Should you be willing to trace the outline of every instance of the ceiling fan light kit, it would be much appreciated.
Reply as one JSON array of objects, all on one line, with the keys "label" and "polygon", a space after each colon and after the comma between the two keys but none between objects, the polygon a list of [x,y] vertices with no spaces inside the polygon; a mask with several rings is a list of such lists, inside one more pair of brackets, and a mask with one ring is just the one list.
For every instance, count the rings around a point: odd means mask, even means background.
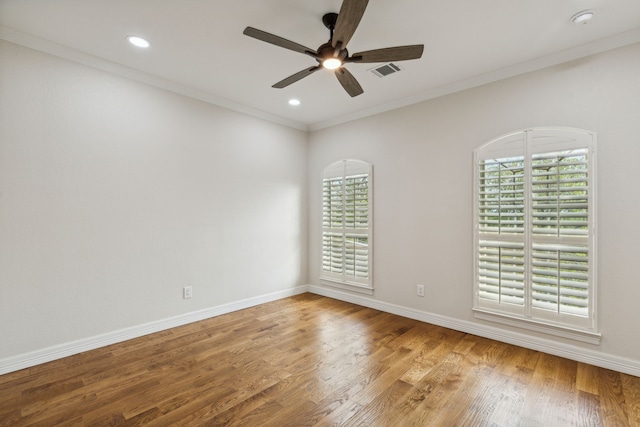
[{"label": "ceiling fan light kit", "polygon": [[334,70],[338,68],[343,64],[341,60],[337,58],[331,58],[333,57],[325,59],[322,63],[323,67],[329,70]]},{"label": "ceiling fan light kit", "polygon": [[305,69],[294,74],[273,85],[274,88],[284,88],[310,75],[323,68],[333,71],[340,84],[352,98],[363,93],[363,89],[352,74],[343,66],[348,63],[377,63],[409,60],[421,58],[425,45],[414,45],[385,48],[356,53],[350,56],[346,46],[355,32],[363,16],[369,0],[344,0],[338,13],[328,13],[323,16],[322,22],[330,31],[330,39],[316,50],[311,49],[278,36],[250,27],[246,27],[243,34],[274,45],[313,57],[319,64]]}]

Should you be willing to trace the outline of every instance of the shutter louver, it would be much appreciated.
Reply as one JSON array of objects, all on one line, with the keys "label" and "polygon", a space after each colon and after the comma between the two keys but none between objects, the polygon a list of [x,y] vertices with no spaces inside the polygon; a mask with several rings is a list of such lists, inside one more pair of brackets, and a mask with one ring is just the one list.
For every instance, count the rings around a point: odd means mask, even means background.
[{"label": "shutter louver", "polygon": [[556,245],[538,245],[534,244],[532,258],[532,295],[534,307],[555,312],[583,316],[588,316],[588,247]]},{"label": "shutter louver", "polygon": [[338,273],[343,273],[343,249],[344,243],[342,234],[333,233],[323,233],[323,270]]},{"label": "shutter louver", "polygon": [[368,276],[368,238],[365,236],[359,236],[349,235],[346,237],[345,252],[345,274],[352,277],[367,278]]},{"label": "shutter louver", "polygon": [[323,179],[323,227],[331,228],[342,227],[343,223],[343,207],[344,203],[343,196],[343,183],[342,178]]},{"label": "shutter louver", "polygon": [[552,153],[546,153],[534,155],[532,161],[532,233],[537,234],[560,236],[588,236],[588,172],[587,149]]},{"label": "shutter louver", "polygon": [[479,282],[479,298],[522,306],[524,302],[524,245],[520,243],[493,241],[480,241],[479,250],[479,268],[478,272]]},{"label": "shutter louver", "polygon": [[524,157],[482,161],[480,167],[479,202],[480,216],[479,221],[480,231],[494,233],[523,233],[524,229]]}]

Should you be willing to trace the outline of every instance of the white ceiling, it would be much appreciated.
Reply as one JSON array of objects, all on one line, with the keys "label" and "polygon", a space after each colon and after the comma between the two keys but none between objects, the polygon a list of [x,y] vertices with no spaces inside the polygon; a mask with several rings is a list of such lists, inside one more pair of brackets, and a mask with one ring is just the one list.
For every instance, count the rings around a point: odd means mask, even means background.
[{"label": "white ceiling", "polygon": [[[364,94],[352,99],[347,95],[331,72],[322,70],[284,89],[272,89],[271,85],[296,72],[316,64],[312,58],[242,35],[245,26],[258,28],[314,49],[329,39],[329,33],[320,20],[326,12],[339,12],[341,0],[0,0],[0,37],[218,104],[303,129],[315,129],[569,60],[600,51],[640,41],[640,0],[371,0],[359,27],[348,46],[350,52],[410,44],[425,44],[423,59],[398,63],[404,70],[382,79],[367,71],[377,64],[347,64],[348,68],[364,88]],[[149,38],[153,46],[147,50],[135,49],[124,40],[131,33]],[[571,16],[584,9],[594,10],[595,18],[587,24],[577,25],[570,22]],[[286,101],[297,97],[303,104],[293,108]]]}]

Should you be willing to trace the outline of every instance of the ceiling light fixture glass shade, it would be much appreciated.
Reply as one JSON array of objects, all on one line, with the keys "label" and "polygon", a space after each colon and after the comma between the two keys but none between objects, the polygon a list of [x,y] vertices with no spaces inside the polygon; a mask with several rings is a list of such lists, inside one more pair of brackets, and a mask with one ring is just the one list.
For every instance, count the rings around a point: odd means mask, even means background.
[{"label": "ceiling light fixture glass shade", "polygon": [[338,68],[342,65],[342,61],[340,59],[336,58],[328,58],[323,61],[322,64],[323,67],[330,70],[334,70]]},{"label": "ceiling light fixture glass shade", "polygon": [[296,99],[291,99],[287,102],[291,105],[294,106],[299,106],[301,104],[300,100]]},{"label": "ceiling light fixture glass shade", "polygon": [[571,19],[572,22],[576,24],[585,24],[593,18],[594,14],[592,11],[586,10],[578,13],[574,15]]},{"label": "ceiling light fixture glass shade", "polygon": [[129,42],[133,45],[137,47],[143,48],[147,48],[150,46],[150,42],[147,40],[139,36],[130,35],[126,37]]}]

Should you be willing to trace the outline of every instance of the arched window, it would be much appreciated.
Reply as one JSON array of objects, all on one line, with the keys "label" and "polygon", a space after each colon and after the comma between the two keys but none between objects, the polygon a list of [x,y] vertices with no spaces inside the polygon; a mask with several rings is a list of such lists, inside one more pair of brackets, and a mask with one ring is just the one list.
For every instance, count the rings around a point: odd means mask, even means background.
[{"label": "arched window", "polygon": [[322,211],[322,262],[320,279],[332,285],[371,294],[373,289],[371,261],[372,257],[372,164],[357,160],[341,160],[330,165],[323,170],[322,177],[323,204]]},{"label": "arched window", "polygon": [[596,135],[592,132],[566,128],[533,128],[503,136],[480,147],[474,153],[475,172],[474,223],[475,263],[474,308],[477,317],[595,343],[599,342],[596,320],[596,296],[595,171]]}]

